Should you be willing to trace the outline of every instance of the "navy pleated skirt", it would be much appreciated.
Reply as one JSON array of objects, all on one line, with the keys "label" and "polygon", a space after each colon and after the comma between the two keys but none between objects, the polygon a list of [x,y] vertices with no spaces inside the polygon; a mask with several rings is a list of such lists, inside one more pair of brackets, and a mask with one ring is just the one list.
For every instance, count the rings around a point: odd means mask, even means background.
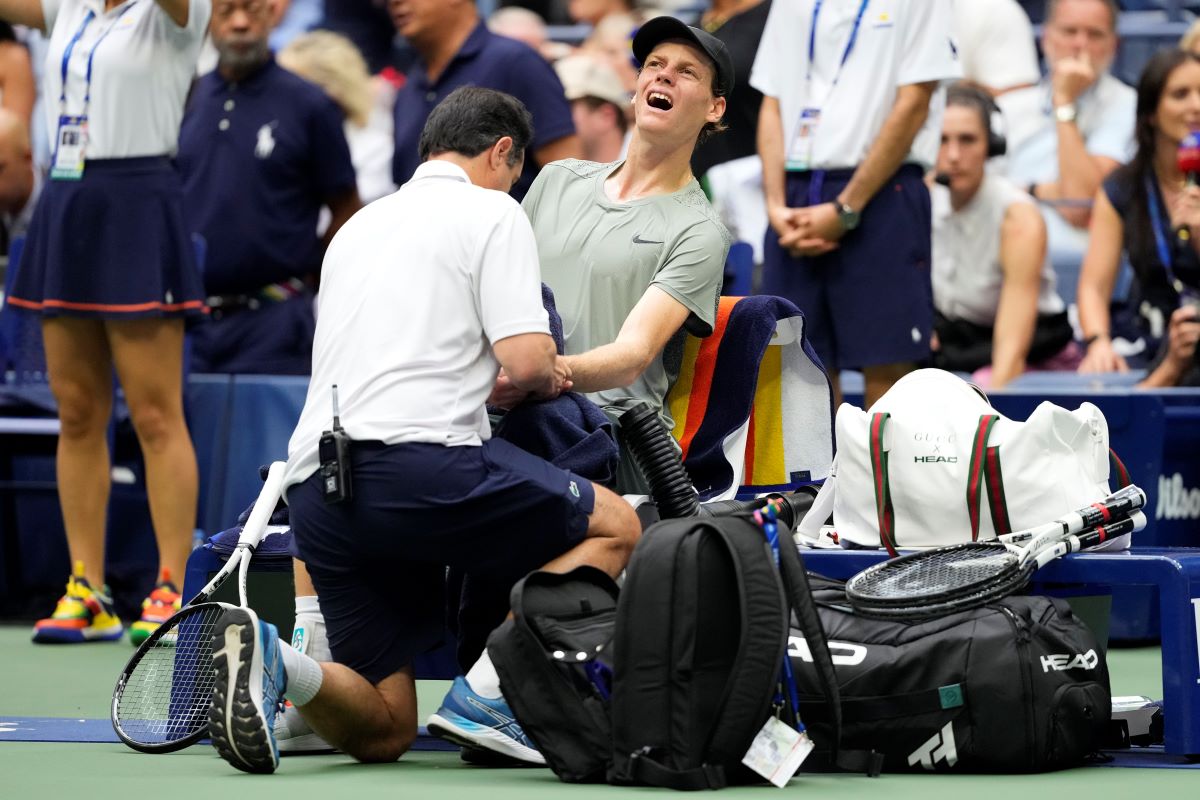
[{"label": "navy pleated skirt", "polygon": [[191,237],[184,223],[179,176],[166,156],[89,160],[81,181],[46,180],[30,225],[24,248],[6,301],[13,307],[42,314],[113,319],[155,317],[200,317],[206,313],[204,288]]}]

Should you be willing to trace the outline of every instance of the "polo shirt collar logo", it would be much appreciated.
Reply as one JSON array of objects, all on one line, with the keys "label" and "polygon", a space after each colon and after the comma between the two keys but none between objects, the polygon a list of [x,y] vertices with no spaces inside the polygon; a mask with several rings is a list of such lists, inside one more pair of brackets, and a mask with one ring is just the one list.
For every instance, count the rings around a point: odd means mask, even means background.
[{"label": "polo shirt collar logo", "polygon": [[277,125],[277,121],[272,121],[271,123],[265,124],[260,127],[257,133],[255,151],[255,155],[260,159],[265,159],[270,157],[273,152],[276,143],[273,134],[273,128]]}]

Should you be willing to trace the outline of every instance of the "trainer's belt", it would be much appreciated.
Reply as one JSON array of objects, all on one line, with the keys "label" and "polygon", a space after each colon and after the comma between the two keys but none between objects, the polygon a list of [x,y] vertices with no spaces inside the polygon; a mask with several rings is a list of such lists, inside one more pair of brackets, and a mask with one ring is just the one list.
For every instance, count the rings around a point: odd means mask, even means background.
[{"label": "trainer's belt", "polygon": [[253,311],[266,306],[281,303],[305,293],[307,289],[303,281],[297,278],[290,278],[283,282],[269,284],[249,293],[241,294],[211,295],[205,299],[210,311],[211,319],[218,320],[225,316],[241,311]]}]

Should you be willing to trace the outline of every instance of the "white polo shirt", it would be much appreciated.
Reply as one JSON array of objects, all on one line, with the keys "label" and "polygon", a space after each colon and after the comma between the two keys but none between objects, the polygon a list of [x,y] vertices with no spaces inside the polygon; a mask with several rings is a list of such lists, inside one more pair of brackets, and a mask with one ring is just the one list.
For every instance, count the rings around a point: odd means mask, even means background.
[{"label": "white polo shirt", "polygon": [[311,380],[303,411],[289,443],[285,486],[300,483],[317,470],[320,433],[332,426],[331,386],[337,384],[342,424],[353,441],[424,442],[453,446],[477,446],[492,436],[484,405],[500,369],[490,343],[522,333],[549,333],[548,317],[541,300],[539,262],[532,228],[520,205],[507,194],[474,186],[460,167],[435,159],[419,166],[411,180],[395,193],[369,204],[340,228],[325,256],[319,293]]},{"label": "white polo shirt", "polygon": [[[871,0],[866,7],[853,49],[834,84],[862,0],[822,0],[816,27],[811,80],[805,80],[809,70],[809,46],[815,0],[774,0],[770,11],[749,79],[752,86],[768,96],[778,98],[781,108],[785,153],[790,150],[805,108],[820,108],[820,119],[812,143],[811,168],[852,168],[862,162],[891,110],[899,86],[958,78],[962,74],[951,38],[952,9],[949,0]],[[940,91],[931,104],[929,116],[906,160],[928,166],[934,162],[940,141],[941,112],[944,102]]]},{"label": "white polo shirt", "polygon": [[[83,113],[89,59],[93,60],[88,115],[87,159],[169,155],[176,151],[184,105],[200,48],[211,17],[211,0],[190,0],[187,26],[179,27],[154,0],[128,0],[105,13],[103,0],[42,0],[46,28],[50,33],[41,89],[52,153],[60,116],[63,81],[63,56],[72,40],[78,35],[69,60],[66,84],[66,114],[77,115]],[[89,11],[95,16],[85,26]]]}]

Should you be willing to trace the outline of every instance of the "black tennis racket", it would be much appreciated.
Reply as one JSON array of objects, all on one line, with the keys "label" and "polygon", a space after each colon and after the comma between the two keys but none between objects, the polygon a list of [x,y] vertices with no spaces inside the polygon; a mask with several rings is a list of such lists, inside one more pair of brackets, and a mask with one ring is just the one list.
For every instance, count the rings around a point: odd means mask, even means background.
[{"label": "black tennis racket", "polygon": [[189,603],[159,627],[138,648],[125,666],[114,689],[110,714],[114,729],[121,741],[136,750],[148,753],[166,753],[182,749],[200,740],[207,733],[207,719],[215,677],[211,642],[214,624],[229,604],[209,601],[215,592],[236,569],[239,577],[239,603],[247,607],[246,587],[248,568],[254,551],[267,532],[269,520],[281,495],[285,462],[277,462],[271,465],[262,490],[246,523],[233,553],[222,568]]},{"label": "black tennis racket", "polygon": [[1071,513],[1051,523],[1000,537],[995,541],[966,543],[908,554],[874,565],[852,577],[846,584],[847,599],[856,611],[867,616],[912,619],[936,616],[978,607],[1026,587],[1034,572],[1056,558],[1144,528],[1146,520],[1140,509],[1145,505],[1145,493],[1131,485],[1108,497],[1105,501]]}]

